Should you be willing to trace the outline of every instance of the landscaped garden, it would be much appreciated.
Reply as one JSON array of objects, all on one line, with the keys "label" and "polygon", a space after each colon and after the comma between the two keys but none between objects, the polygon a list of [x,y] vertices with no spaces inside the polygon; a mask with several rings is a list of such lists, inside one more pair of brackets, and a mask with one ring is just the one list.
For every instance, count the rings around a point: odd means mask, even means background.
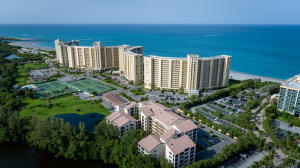
[{"label": "landscaped garden", "polygon": [[45,100],[47,99],[41,100],[43,99],[34,99],[26,98],[23,102],[24,105],[22,109],[19,114],[21,118],[31,116],[35,116],[39,118],[45,118],[57,115],[58,114],[64,114],[73,113],[82,115],[83,114],[94,113],[98,113],[103,115],[106,116],[110,114],[110,111],[103,106],[100,101],[94,101],[82,100],[75,96],[70,94],[70,95],[61,96],[56,98]]}]

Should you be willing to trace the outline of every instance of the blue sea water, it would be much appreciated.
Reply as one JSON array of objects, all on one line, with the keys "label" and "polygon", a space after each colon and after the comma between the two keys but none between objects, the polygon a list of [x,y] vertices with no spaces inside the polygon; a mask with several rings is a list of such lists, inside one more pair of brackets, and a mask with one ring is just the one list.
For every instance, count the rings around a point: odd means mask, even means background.
[{"label": "blue sea water", "polygon": [[0,25],[0,36],[31,38],[36,38],[48,41],[39,44],[45,46],[54,47],[54,41],[57,37],[63,40],[81,40],[81,45],[92,45],[92,42],[100,40],[103,45],[117,45],[124,44],[144,46],[144,55],[154,55],[172,57],[186,57],[187,54],[198,54],[203,57],[223,54],[232,55],[232,61],[231,70],[251,74],[283,79],[288,78],[300,72],[300,25]]}]

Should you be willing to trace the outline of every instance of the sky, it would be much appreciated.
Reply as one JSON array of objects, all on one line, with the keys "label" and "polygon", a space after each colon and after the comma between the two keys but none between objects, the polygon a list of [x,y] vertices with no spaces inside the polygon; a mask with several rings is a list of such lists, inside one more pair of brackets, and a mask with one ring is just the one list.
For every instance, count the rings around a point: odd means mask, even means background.
[{"label": "sky", "polygon": [[0,0],[0,24],[300,24],[300,0]]}]

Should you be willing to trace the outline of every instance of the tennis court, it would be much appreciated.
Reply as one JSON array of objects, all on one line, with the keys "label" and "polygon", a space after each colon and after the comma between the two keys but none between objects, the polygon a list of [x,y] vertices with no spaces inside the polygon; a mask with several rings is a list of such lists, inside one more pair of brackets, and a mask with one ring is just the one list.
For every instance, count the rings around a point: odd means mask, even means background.
[{"label": "tennis court", "polygon": [[60,81],[56,80],[54,81],[47,82],[36,84],[35,84],[38,88],[38,90],[36,90],[36,96],[39,98],[50,98],[55,97],[66,94],[78,91],[76,89],[71,87]]},{"label": "tennis court", "polygon": [[106,85],[100,83],[91,79],[81,79],[83,80],[71,81],[73,82],[68,82],[68,86],[69,85],[75,88],[76,88],[81,91],[87,92],[87,93],[91,94],[98,93],[96,94],[103,93],[113,90],[114,89]]}]

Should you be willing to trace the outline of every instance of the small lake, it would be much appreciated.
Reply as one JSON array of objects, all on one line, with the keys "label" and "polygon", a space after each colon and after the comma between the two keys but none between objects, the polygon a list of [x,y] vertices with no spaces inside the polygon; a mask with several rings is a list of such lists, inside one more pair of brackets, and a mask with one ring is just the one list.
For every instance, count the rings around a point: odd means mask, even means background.
[{"label": "small lake", "polygon": [[24,144],[0,144],[0,168],[66,168],[70,167],[75,168],[114,168],[118,166],[114,165],[105,164],[100,161],[78,161],[61,158],[55,158],[51,153],[39,150],[34,147],[29,147],[28,145]]},{"label": "small lake", "polygon": [[83,115],[79,115],[74,113],[69,113],[71,114],[63,114],[57,115],[54,117],[63,119],[68,122],[70,122],[69,123],[77,128],[78,128],[80,122],[84,123],[85,125],[85,127],[88,131],[93,132],[94,128],[105,116],[97,113],[91,113]]},{"label": "small lake", "polygon": [[19,59],[20,57],[14,54],[10,54],[10,55],[5,57],[5,59],[11,60],[14,59]]}]

